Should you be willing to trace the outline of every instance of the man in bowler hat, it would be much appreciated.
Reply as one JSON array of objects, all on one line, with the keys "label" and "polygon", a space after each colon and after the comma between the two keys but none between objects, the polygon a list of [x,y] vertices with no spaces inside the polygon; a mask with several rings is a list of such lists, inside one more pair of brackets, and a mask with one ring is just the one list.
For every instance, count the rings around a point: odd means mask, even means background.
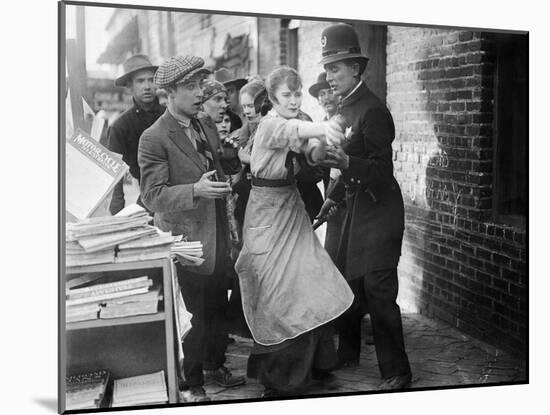
[{"label": "man in bowler hat", "polygon": [[392,116],[382,101],[369,90],[361,78],[369,59],[362,54],[357,35],[352,26],[340,23],[332,25],[324,30],[321,35],[322,55],[322,64],[327,73],[327,80],[335,94],[341,98],[338,114],[346,132],[346,140],[343,145],[327,149],[327,160],[324,165],[341,170],[341,176],[322,207],[319,217],[334,211],[338,203],[344,199],[346,203],[344,223],[337,250],[336,262],[355,294],[354,303],[336,323],[340,335],[339,356],[342,365],[358,365],[361,343],[361,321],[367,309],[370,314],[378,363],[383,381],[379,388],[384,390],[406,388],[411,382],[411,371],[404,343],[400,309],[396,302],[398,287],[397,265],[400,257],[404,226],[404,206],[400,188],[393,175],[392,148],[395,132]]},{"label": "man in bowler hat", "polygon": [[185,268],[178,262],[176,266],[178,279],[186,306],[193,315],[191,322],[192,326],[183,343],[183,379],[181,386],[185,400],[193,402],[209,400],[203,388],[205,374],[221,386],[230,387],[244,384],[243,376],[235,376],[224,366],[227,337],[225,316],[227,303],[225,274],[230,266],[228,225],[225,198],[231,191],[220,162],[220,143],[215,124],[207,117],[200,119],[196,118],[203,103],[203,79],[210,72],[205,69],[203,59],[195,56],[175,56],[164,62],[157,70],[154,80],[157,85],[167,91],[167,111],[141,136],[138,153],[138,160],[141,170],[141,196],[146,207],[154,212],[154,222],[161,230],[184,235],[191,241],[202,241],[205,261],[199,267]]},{"label": "man in bowler hat", "polygon": [[[165,109],[159,102],[156,93],[156,87],[153,82],[153,77],[157,67],[152,65],[148,57],[144,55],[133,55],[123,63],[124,74],[115,80],[115,86],[125,87],[132,96],[133,106],[121,114],[108,130],[107,135],[107,147],[111,150],[122,155],[123,160],[129,167],[130,174],[136,179],[140,179],[140,171],[137,160],[137,154],[139,139],[144,130],[149,127],[161,116]],[[123,179],[114,188],[109,210],[113,215],[120,211],[125,205],[123,186]],[[142,204],[138,197],[138,204]]]}]

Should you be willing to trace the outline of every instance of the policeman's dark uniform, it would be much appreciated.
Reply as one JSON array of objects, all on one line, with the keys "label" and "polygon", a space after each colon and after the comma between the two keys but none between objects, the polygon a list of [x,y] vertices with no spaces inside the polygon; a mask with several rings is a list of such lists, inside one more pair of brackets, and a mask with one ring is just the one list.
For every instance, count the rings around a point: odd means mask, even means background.
[{"label": "policeman's dark uniform", "polygon": [[[337,251],[337,264],[350,285],[355,295],[354,305],[336,322],[340,337],[339,357],[341,362],[358,361],[360,352],[360,325],[367,306],[370,313],[377,356],[381,374],[384,379],[410,374],[410,367],[404,344],[400,309],[396,302],[398,287],[397,267],[400,255],[404,228],[404,207],[400,188],[393,175],[392,148],[395,132],[392,116],[384,104],[361,82],[355,90],[341,102],[338,112],[343,118],[350,137],[344,147],[349,159],[349,168],[344,171],[329,197],[337,202],[346,199],[345,220]],[[324,30],[322,35],[323,55],[322,65],[352,58],[363,60],[365,67],[367,58],[362,56],[356,33],[350,25],[336,24]]]}]

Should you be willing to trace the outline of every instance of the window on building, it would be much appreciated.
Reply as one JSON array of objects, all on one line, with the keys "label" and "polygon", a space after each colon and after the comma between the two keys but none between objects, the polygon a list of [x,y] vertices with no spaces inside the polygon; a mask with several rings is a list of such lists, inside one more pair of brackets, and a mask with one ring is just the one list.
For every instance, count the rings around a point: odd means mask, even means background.
[{"label": "window on building", "polygon": [[288,37],[288,65],[293,68],[298,70],[298,27],[294,28],[289,28]]},{"label": "window on building", "polygon": [[298,30],[300,25],[300,21],[295,19],[281,19],[280,34],[280,44],[281,48],[280,57],[280,65],[287,65],[297,70],[298,70]]},{"label": "window on building", "polygon": [[494,141],[495,171],[494,180],[494,201],[493,206],[496,219],[508,221],[514,223],[523,223],[527,214],[528,110],[528,36],[515,34],[496,34],[495,98]]}]

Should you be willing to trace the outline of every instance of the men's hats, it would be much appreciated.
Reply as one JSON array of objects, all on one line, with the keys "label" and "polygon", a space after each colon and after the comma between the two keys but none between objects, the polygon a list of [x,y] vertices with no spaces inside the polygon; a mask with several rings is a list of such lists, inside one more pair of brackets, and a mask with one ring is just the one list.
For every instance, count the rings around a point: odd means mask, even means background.
[{"label": "men's hats", "polygon": [[217,81],[209,79],[204,82],[203,87],[203,102],[205,102],[211,98],[215,95],[221,92],[223,92],[227,93],[227,90],[225,86],[221,83]]},{"label": "men's hats", "polygon": [[120,86],[118,87],[126,86],[132,75],[138,71],[143,70],[149,69],[153,71],[153,72],[157,70],[158,66],[152,65],[148,57],[144,55],[133,55],[126,60],[123,64],[123,68],[124,74],[115,80],[115,86]]},{"label": "men's hats", "polygon": [[218,70],[214,72],[214,76],[215,80],[223,84],[227,87],[232,83],[236,88],[238,90],[247,83],[247,80],[243,78],[235,78],[227,68],[223,67]]},{"label": "men's hats", "polygon": [[353,58],[363,60],[366,66],[368,58],[362,54],[361,49],[357,35],[355,31],[351,25],[343,23],[339,23],[330,26],[323,30],[321,35],[322,57],[320,64],[323,65],[347,59]]},{"label": "men's hats", "polygon": [[173,84],[178,84],[186,82],[196,75],[201,74],[206,75],[211,73],[208,69],[204,68],[204,61],[202,58],[195,56],[173,56],[160,65],[154,77],[154,83],[161,88],[165,88]]},{"label": "men's hats", "polygon": [[330,89],[330,86],[326,79],[327,74],[325,73],[327,72],[322,72],[322,73],[318,75],[317,82],[310,87],[308,91],[313,97],[318,98],[319,91],[322,89]]}]

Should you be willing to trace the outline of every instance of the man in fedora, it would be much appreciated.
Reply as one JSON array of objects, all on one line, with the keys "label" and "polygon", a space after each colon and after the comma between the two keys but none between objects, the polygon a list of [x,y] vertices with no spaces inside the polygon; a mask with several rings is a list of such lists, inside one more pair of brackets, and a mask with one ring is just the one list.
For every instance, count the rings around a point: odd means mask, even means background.
[{"label": "man in fedora", "polygon": [[[136,179],[140,179],[140,171],[137,160],[137,154],[139,139],[144,130],[153,124],[164,112],[165,108],[159,104],[153,79],[157,66],[153,66],[146,55],[135,55],[128,58],[123,64],[124,74],[115,80],[115,86],[127,88],[128,92],[132,95],[133,103],[132,107],[125,111],[120,116],[109,128],[107,134],[107,145],[109,149],[122,155],[123,160],[129,167],[130,174]],[[115,214],[123,208],[125,204],[123,188],[123,180],[121,180],[114,189],[110,207],[111,214]],[[139,197],[138,204],[142,204]]]},{"label": "man in fedora", "polygon": [[202,241],[204,261],[200,266],[187,268],[177,263],[177,276],[186,306],[193,315],[191,322],[192,326],[183,343],[183,378],[182,385],[184,399],[188,401],[200,401],[209,400],[203,388],[204,380],[203,370],[218,384],[227,388],[245,383],[243,376],[235,376],[224,366],[227,338],[225,317],[227,302],[225,275],[229,266],[229,239],[225,197],[232,191],[220,163],[220,144],[215,124],[197,118],[203,102],[203,79],[210,72],[205,69],[203,59],[195,56],[175,56],[160,64],[153,81],[167,92],[167,108],[164,114],[141,135],[138,153],[138,162],[141,169],[141,195],[144,205],[154,213],[154,222],[161,230],[184,235],[191,241]]},{"label": "man in fedora", "polygon": [[241,88],[247,83],[247,79],[241,78],[235,78],[227,68],[222,67],[218,70],[214,72],[214,76],[215,80],[221,83],[226,87],[227,91],[227,99],[229,110],[240,117],[242,117],[242,110],[240,106],[239,97],[239,93]]},{"label": "man in fedora", "polygon": [[325,112],[325,119],[327,120],[331,118],[335,115],[337,111],[337,107],[339,98],[333,94],[333,92],[329,84],[326,79],[326,72],[323,72],[318,75],[317,82],[310,86],[308,90],[309,94],[317,100],[319,104]]},{"label": "man in fedora", "polygon": [[[327,120],[336,115],[339,97],[335,96],[326,79],[326,72],[323,72],[318,75],[317,82],[312,85],[308,91],[310,95],[316,99],[325,113],[324,119]],[[327,226],[324,247],[334,261],[336,261],[336,255],[344,214],[343,209],[339,209],[327,219]],[[327,179],[325,181],[325,195],[329,194],[333,188],[340,174],[339,169],[330,169]]]},{"label": "man in fedora", "polygon": [[400,188],[393,175],[392,148],[395,132],[392,116],[382,101],[371,92],[361,79],[369,59],[362,54],[357,35],[351,25],[339,23],[330,26],[321,33],[322,63],[327,73],[327,80],[335,95],[341,98],[338,114],[345,129],[347,138],[343,145],[327,149],[326,167],[338,168],[342,172],[338,182],[327,198],[320,213],[320,217],[334,209],[335,205],[345,198],[346,206],[343,230],[338,246],[336,262],[355,294],[354,305],[336,322],[340,335],[339,356],[342,365],[358,364],[361,344],[361,321],[368,307],[370,315],[376,352],[380,371],[383,379],[379,389],[401,389],[407,387],[411,380],[411,371],[404,343],[400,309],[396,302],[398,287],[397,265],[400,257],[404,226],[404,207]]}]

